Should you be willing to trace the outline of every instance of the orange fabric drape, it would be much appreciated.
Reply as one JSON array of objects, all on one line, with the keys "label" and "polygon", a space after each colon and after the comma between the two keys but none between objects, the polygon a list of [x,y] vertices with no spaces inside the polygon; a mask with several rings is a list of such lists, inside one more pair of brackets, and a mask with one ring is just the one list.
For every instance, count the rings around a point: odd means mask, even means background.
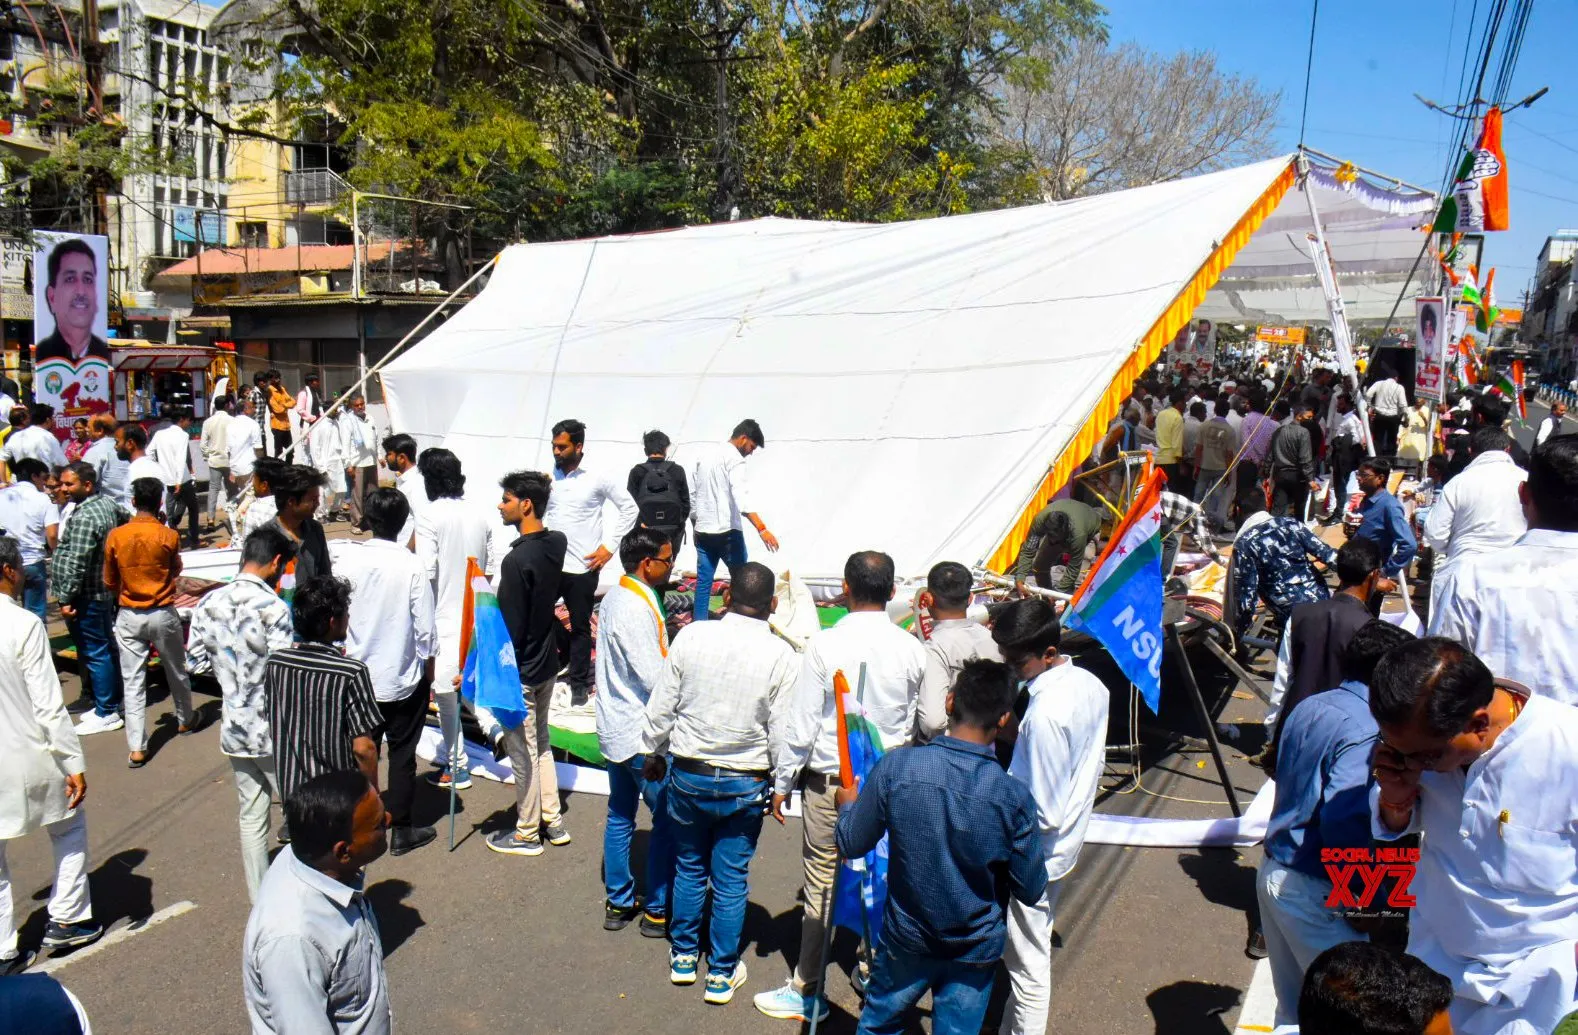
[{"label": "orange fabric drape", "polygon": [[987,561],[987,567],[998,573],[1008,572],[1029,532],[1032,519],[1071,478],[1081,461],[1093,450],[1137,378],[1154,363],[1163,348],[1178,333],[1262,222],[1274,211],[1296,180],[1295,164],[1291,159],[1286,169],[1261,195],[1148,331],[1115,375],[1086,421],[1059,456],[1012,527]]}]

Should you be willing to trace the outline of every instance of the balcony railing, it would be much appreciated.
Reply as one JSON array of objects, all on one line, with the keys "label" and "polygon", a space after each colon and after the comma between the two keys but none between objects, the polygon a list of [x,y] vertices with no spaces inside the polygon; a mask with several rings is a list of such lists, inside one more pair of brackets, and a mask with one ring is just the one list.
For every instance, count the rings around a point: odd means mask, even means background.
[{"label": "balcony railing", "polygon": [[352,191],[351,185],[334,171],[324,168],[289,171],[285,177],[285,194],[287,203],[314,206],[335,205]]}]

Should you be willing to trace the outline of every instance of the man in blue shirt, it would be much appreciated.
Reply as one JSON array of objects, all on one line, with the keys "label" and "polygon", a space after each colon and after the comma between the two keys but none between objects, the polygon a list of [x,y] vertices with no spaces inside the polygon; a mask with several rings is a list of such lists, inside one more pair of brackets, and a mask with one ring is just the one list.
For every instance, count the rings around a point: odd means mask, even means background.
[{"label": "man in blue shirt", "polygon": [[1321,857],[1323,849],[1371,847],[1369,796],[1370,761],[1379,730],[1369,711],[1368,682],[1383,654],[1413,636],[1385,621],[1373,620],[1355,632],[1343,656],[1344,681],[1337,687],[1304,699],[1283,718],[1277,766],[1276,794],[1257,882],[1262,927],[1267,946],[1278,1003],[1276,1024],[1294,1024],[1304,973],[1316,956],[1333,945],[1366,937],[1350,926],[1342,910],[1325,906],[1333,887]]},{"label": "man in blue shirt", "polygon": [[1011,712],[1015,687],[1008,668],[997,661],[967,661],[946,700],[950,732],[923,746],[889,752],[875,765],[858,795],[853,788],[838,790],[837,847],[842,858],[858,858],[873,850],[885,833],[889,838],[889,893],[858,1035],[897,1035],[907,1030],[906,1012],[929,990],[933,998],[932,1031],[938,1035],[975,1035],[980,1031],[991,994],[994,970],[1006,943],[1004,904],[1009,895],[1028,905],[1038,902],[1048,881],[1035,803],[1027,786],[1007,775],[997,763],[992,745]]},{"label": "man in blue shirt", "polygon": [[1411,562],[1417,552],[1417,542],[1401,503],[1386,488],[1393,467],[1386,459],[1372,458],[1361,462],[1357,471],[1358,484],[1365,497],[1359,508],[1360,524],[1349,534],[1374,542],[1380,549],[1383,560],[1382,571],[1384,577],[1377,589],[1383,593],[1395,590],[1397,578]]}]

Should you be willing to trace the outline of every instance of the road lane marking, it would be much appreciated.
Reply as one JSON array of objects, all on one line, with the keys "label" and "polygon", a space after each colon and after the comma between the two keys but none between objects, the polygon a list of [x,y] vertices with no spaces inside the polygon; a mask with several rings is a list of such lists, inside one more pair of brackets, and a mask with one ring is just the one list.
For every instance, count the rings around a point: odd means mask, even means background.
[{"label": "road lane marking", "polygon": [[1235,1029],[1235,1035],[1258,1035],[1274,1031],[1277,1001],[1268,958],[1257,961],[1249,989],[1245,997]]},{"label": "road lane marking", "polygon": [[30,973],[50,974],[73,962],[86,958],[173,918],[194,910],[197,905],[190,901],[182,900],[157,911],[142,921],[137,921],[112,930],[93,944],[59,957],[49,959],[30,969]]}]

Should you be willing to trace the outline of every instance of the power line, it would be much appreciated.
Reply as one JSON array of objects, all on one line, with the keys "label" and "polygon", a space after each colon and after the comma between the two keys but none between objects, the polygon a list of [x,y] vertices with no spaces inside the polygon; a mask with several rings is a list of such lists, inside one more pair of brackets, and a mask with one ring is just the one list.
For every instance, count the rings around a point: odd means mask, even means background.
[{"label": "power line", "polygon": [[1312,11],[1309,41],[1307,54],[1306,69],[1299,135],[1299,146],[1303,146],[1305,142],[1305,128],[1307,117],[1316,33],[1319,5],[1319,0],[1314,0]]}]

